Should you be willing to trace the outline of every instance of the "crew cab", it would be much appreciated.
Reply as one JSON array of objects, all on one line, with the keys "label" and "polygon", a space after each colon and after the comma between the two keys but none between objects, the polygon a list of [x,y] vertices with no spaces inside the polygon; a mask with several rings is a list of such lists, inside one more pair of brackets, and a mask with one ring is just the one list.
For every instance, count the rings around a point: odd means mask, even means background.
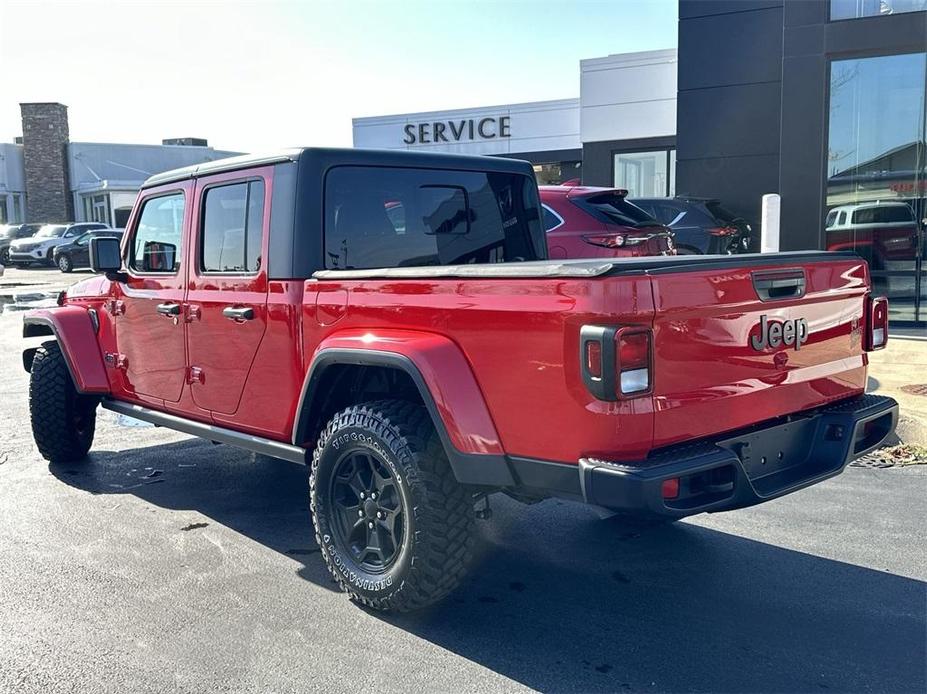
[{"label": "crew cab", "polygon": [[871,295],[867,263],[852,253],[804,252],[757,255],[548,260],[538,191],[530,163],[504,159],[419,153],[309,148],[212,162],[153,176],[144,184],[121,241],[101,236],[90,240],[91,265],[103,275],[76,283],[52,307],[25,314],[23,336],[47,339],[22,354],[30,379],[31,426],[40,454],[54,463],[81,461],[91,449],[98,407],[211,440],[308,465],[311,514],[322,556],[337,583],[353,598],[377,609],[410,610],[433,603],[458,585],[472,554],[475,517],[485,517],[489,494],[501,491],[525,502],[558,496],[624,513],[668,520],[762,503],[838,474],[849,461],[879,445],[895,428],[898,405],[888,398],[865,394],[868,352],[886,346],[887,303]]}]

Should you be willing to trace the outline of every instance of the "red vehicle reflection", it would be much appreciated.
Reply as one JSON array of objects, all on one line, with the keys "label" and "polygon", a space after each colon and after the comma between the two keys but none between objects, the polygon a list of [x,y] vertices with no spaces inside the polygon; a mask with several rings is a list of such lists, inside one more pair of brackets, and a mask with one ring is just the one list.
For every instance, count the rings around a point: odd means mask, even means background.
[{"label": "red vehicle reflection", "polygon": [[626,200],[627,190],[582,186],[539,186],[547,234],[549,257],[553,259],[669,255],[676,254],[671,230],[641,209]]},{"label": "red vehicle reflection", "polygon": [[871,268],[877,270],[885,269],[885,261],[913,261],[917,255],[918,222],[911,206],[904,202],[874,202],[839,206],[830,210],[825,221],[826,245],[827,250],[853,250],[870,262]]}]

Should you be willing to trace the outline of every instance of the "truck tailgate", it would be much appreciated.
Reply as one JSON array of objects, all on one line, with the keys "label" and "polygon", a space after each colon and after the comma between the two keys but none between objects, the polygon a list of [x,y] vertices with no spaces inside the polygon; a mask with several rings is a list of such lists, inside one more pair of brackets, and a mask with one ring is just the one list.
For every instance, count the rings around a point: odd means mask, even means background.
[{"label": "truck tailgate", "polygon": [[830,259],[810,261],[776,256],[739,265],[720,261],[715,266],[706,258],[689,266],[650,269],[654,298],[654,447],[730,431],[864,392],[867,358],[863,344],[865,294],[868,290],[868,271],[863,261],[842,255]]}]

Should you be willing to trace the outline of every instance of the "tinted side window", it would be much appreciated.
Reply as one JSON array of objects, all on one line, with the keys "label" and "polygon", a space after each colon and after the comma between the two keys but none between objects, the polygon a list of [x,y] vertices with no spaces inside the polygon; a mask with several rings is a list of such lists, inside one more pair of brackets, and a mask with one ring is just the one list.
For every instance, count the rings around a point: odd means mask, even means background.
[{"label": "tinted side window", "polygon": [[855,224],[888,223],[905,222],[909,222],[913,221],[913,214],[908,207],[900,205],[893,205],[889,206],[875,207],[864,208],[853,212],[852,223]]},{"label": "tinted side window", "polygon": [[179,270],[182,255],[184,204],[184,196],[182,192],[148,199],[144,202],[139,221],[131,247],[130,267],[138,271],[149,273],[173,273]]},{"label": "tinted side window", "polygon": [[550,231],[562,224],[563,220],[550,208],[546,205],[542,205],[544,225],[545,231]]},{"label": "tinted side window", "polygon": [[352,269],[473,263],[495,263],[546,258],[546,247],[535,183],[531,177],[517,174],[401,168],[343,166],[332,169],[325,178],[325,265],[333,269]]},{"label": "tinted side window", "polygon": [[846,222],[846,219],[847,215],[845,211],[841,211],[839,217],[839,225],[843,226]]},{"label": "tinted side window", "polygon": [[251,181],[208,188],[204,194],[201,246],[201,269],[206,272],[256,272],[260,269],[263,231],[264,181]]}]

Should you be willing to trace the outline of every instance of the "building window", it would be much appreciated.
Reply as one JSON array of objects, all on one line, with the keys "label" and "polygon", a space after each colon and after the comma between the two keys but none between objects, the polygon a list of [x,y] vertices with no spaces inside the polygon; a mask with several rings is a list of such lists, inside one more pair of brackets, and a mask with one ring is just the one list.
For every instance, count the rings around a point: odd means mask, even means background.
[{"label": "building window", "polygon": [[615,188],[627,189],[629,197],[672,197],[675,193],[675,150],[658,150],[654,151],[615,153],[613,163],[613,178]]},{"label": "building window", "polygon": [[874,16],[882,16],[927,10],[927,0],[830,0],[830,20],[836,20],[851,19]]},{"label": "building window", "polygon": [[12,194],[12,212],[11,221],[15,223],[22,223],[24,220],[22,195]]},{"label": "building window", "polygon": [[827,250],[854,250],[868,261],[876,291],[889,295],[894,319],[923,320],[927,315],[927,308],[918,308],[922,300],[917,286],[923,283],[925,244],[924,220],[927,216],[927,113],[924,106],[927,93],[927,52],[833,61],[830,66],[830,83],[826,205],[824,239]]},{"label": "building window", "polygon": [[109,202],[109,197],[107,193],[83,196],[84,221],[90,221],[110,225]]}]

